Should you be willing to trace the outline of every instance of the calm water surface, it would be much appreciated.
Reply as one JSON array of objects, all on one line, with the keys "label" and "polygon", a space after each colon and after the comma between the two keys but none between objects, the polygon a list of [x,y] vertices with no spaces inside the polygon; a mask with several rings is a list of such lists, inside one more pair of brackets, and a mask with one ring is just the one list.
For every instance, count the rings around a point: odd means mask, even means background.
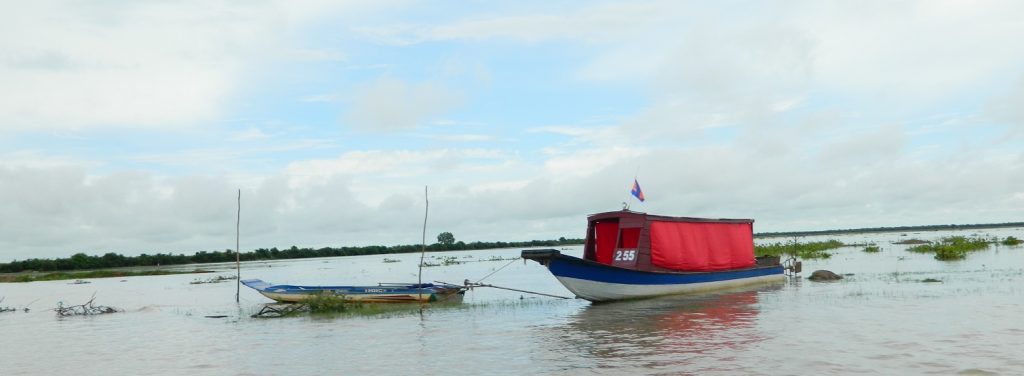
[{"label": "calm water surface", "polygon": [[[908,238],[933,239],[956,234],[1024,238],[1024,229],[876,234],[804,238],[800,241],[838,239],[846,243],[876,242],[884,251],[869,255],[857,247],[839,248],[831,259],[804,261],[805,275],[818,268],[849,275],[842,281],[822,284],[796,278],[780,284],[699,296],[682,296],[597,305],[580,300],[561,300],[492,289],[472,290],[463,305],[370,316],[311,316],[271,319],[249,318],[268,300],[243,286],[240,305],[234,302],[235,283],[188,284],[211,274],[95,279],[89,284],[73,285],[63,281],[0,285],[1,306],[18,307],[29,305],[31,312],[0,313],[0,375],[76,374],[200,375],[355,374],[379,375],[584,374],[765,374],[1024,374],[1024,247],[1001,246],[970,254],[966,261],[940,262],[927,255],[914,254],[891,242]],[[402,262],[383,263],[383,255],[244,264],[242,278],[259,278],[279,284],[367,284],[415,281],[418,255],[387,255]],[[493,256],[516,257],[520,249],[441,253],[467,262],[460,265],[424,268],[425,279],[453,282],[476,280],[506,265],[509,261],[483,261]],[[571,295],[542,266],[517,260],[483,282],[561,295]],[[82,304],[95,294],[97,303],[122,308],[126,312],[92,317],[55,318],[56,303]],[[581,249],[574,246],[562,251],[579,256]],[[218,275],[234,274],[228,265]],[[931,277],[940,283],[921,282]]]}]

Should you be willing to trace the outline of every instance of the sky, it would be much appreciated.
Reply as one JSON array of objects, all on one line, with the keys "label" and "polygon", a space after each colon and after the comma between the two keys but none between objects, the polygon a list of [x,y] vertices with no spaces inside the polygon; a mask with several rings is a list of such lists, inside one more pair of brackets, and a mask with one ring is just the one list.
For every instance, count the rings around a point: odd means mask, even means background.
[{"label": "sky", "polygon": [[[755,232],[1024,221],[1024,9],[1020,1],[312,1],[0,1],[0,193],[0,260],[63,257],[76,253],[186,253],[233,249],[240,190],[241,249],[421,243],[426,198],[430,198],[426,240],[446,230],[462,241],[508,241],[584,237],[587,214],[623,208],[663,215],[755,219]],[[628,195],[635,177],[647,197],[642,204]]]}]

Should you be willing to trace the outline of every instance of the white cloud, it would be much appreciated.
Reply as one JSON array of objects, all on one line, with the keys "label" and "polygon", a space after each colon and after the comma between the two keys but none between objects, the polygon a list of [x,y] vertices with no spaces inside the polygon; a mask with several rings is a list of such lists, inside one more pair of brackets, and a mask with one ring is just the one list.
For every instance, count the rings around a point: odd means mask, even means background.
[{"label": "white cloud", "polygon": [[[145,172],[86,173],[85,166],[0,166],[0,242],[6,258],[61,256],[80,251],[92,253],[187,252],[232,248],[236,187],[243,182],[243,247],[269,247],[417,243],[421,222],[423,185],[430,185],[431,213],[430,232],[453,231],[460,240],[518,240],[580,236],[585,214],[615,209],[625,200],[635,170],[649,200],[644,204],[634,204],[634,209],[656,213],[717,217],[754,217],[761,231],[918,224],[1017,221],[1022,204],[1019,187],[1024,186],[1024,158],[1005,158],[999,154],[956,149],[940,160],[922,161],[892,153],[901,148],[900,143],[878,146],[871,140],[899,140],[898,130],[883,127],[825,147],[825,153],[798,150],[782,155],[765,155],[741,145],[629,149],[604,146],[570,152],[532,163],[497,150],[475,150],[377,151],[347,153],[335,159],[296,162],[283,171],[256,179],[246,176],[159,176]],[[864,163],[848,163],[843,154],[874,155]]]},{"label": "white cloud", "polygon": [[[857,4],[805,2],[739,12],[716,4],[668,2],[586,4],[583,8],[471,15],[440,25],[365,21],[384,26],[359,29],[396,44],[423,43],[413,55],[401,48],[385,51],[441,70],[433,79],[406,72],[409,62],[378,62],[328,46],[281,42],[324,9],[316,4],[296,9],[272,2],[238,7],[200,2],[174,7],[148,4],[91,10],[32,3],[26,14],[54,14],[54,18],[0,16],[0,128],[76,129],[95,126],[154,127],[197,123],[219,116],[243,75],[251,74],[254,62],[294,59],[394,68],[404,79],[386,75],[339,96],[331,87],[301,87],[285,94],[318,93],[299,100],[345,104],[345,128],[372,132],[314,131],[316,116],[293,120],[303,127],[243,127],[207,138],[207,143],[117,157],[137,165],[175,166],[180,175],[126,170],[113,159],[85,162],[52,150],[6,151],[0,159],[0,239],[4,257],[66,255],[74,251],[181,252],[232,247],[235,187],[243,188],[243,247],[417,243],[421,222],[423,185],[431,187],[431,232],[453,231],[460,240],[510,240],[582,235],[584,214],[620,207],[636,171],[649,200],[633,208],[656,213],[758,219],[758,231],[922,224],[1017,221],[1023,205],[1024,157],[1016,143],[1021,138],[1024,50],[1017,41],[1024,32],[1016,2]],[[505,114],[451,113],[480,92],[503,89],[505,80],[483,52],[461,53],[494,42],[522,54],[545,42],[565,46],[577,71],[563,85],[585,80],[585,89],[620,89],[643,97],[639,111],[594,122],[585,109],[577,124],[542,126]],[[493,141],[514,139],[490,149],[430,146],[446,142]],[[431,42],[454,49],[439,62],[418,60]],[[247,158],[273,162],[235,174],[223,173]],[[246,147],[213,147],[212,138],[244,143]],[[397,142],[390,132],[426,128]]]},{"label": "white cloud", "polygon": [[1016,17],[1024,8],[1021,3],[1012,1],[992,1],[967,3],[954,1],[928,1],[893,4],[848,4],[836,3],[811,8],[806,12],[799,12],[794,23],[811,32],[819,42],[815,52],[816,59],[815,68],[826,83],[837,88],[857,90],[873,95],[884,95],[888,99],[909,99],[901,96],[923,99],[989,84],[1007,74],[1021,74],[1019,62],[1024,56],[1024,48],[1017,42],[1024,33],[1024,27]]},{"label": "white cloud", "polygon": [[32,1],[0,13],[0,83],[0,129],[79,129],[95,127],[170,127],[192,126],[219,117],[243,78],[275,58],[343,60],[340,51],[288,49],[281,45],[304,22],[333,12],[346,4],[308,2],[301,4],[270,2],[239,4],[218,1],[81,3],[58,1]]},{"label": "white cloud", "polygon": [[596,44],[618,42],[642,35],[663,23],[672,20],[674,14],[685,8],[676,2],[664,1],[649,2],[605,3],[568,11],[541,13],[524,13],[511,15],[475,17],[441,25],[394,24],[357,28],[356,30],[383,42],[404,45],[428,41],[505,39],[529,43],[540,42],[552,39],[581,40]]},{"label": "white cloud", "polygon": [[410,84],[398,79],[383,77],[367,86],[351,92],[351,108],[345,117],[345,123],[359,129],[381,132],[389,132],[414,128],[441,116],[463,101],[460,93],[436,83],[427,81],[414,84]]}]

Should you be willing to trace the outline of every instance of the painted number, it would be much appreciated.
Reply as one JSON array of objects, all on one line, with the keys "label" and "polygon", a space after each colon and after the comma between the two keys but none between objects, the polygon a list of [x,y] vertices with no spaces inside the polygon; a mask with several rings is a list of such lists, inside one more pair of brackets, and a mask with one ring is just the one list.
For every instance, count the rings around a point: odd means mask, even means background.
[{"label": "painted number", "polygon": [[619,250],[615,252],[614,261],[631,261],[635,260],[636,256],[636,250],[627,250],[623,251]]}]

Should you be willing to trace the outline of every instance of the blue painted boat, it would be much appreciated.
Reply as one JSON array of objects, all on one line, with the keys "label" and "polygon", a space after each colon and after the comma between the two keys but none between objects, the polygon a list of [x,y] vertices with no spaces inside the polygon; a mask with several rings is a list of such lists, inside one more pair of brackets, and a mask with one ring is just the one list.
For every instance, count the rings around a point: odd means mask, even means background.
[{"label": "blue painted boat", "polygon": [[443,302],[460,303],[466,290],[463,286],[447,284],[435,284],[431,283],[417,284],[390,284],[382,283],[375,286],[308,286],[286,285],[272,285],[259,279],[241,280],[242,284],[255,290],[266,297],[282,303],[298,303],[310,298],[325,294],[341,297],[346,300],[375,303],[410,303]]},{"label": "blue painted boat", "polygon": [[578,297],[595,302],[600,302],[715,290],[762,283],[774,283],[784,280],[784,269],[777,257],[754,258],[752,219],[714,219],[661,216],[629,211],[618,211],[594,214],[588,217],[588,227],[583,258],[565,255],[554,249],[524,250],[521,257],[542,263],[568,289]]}]

